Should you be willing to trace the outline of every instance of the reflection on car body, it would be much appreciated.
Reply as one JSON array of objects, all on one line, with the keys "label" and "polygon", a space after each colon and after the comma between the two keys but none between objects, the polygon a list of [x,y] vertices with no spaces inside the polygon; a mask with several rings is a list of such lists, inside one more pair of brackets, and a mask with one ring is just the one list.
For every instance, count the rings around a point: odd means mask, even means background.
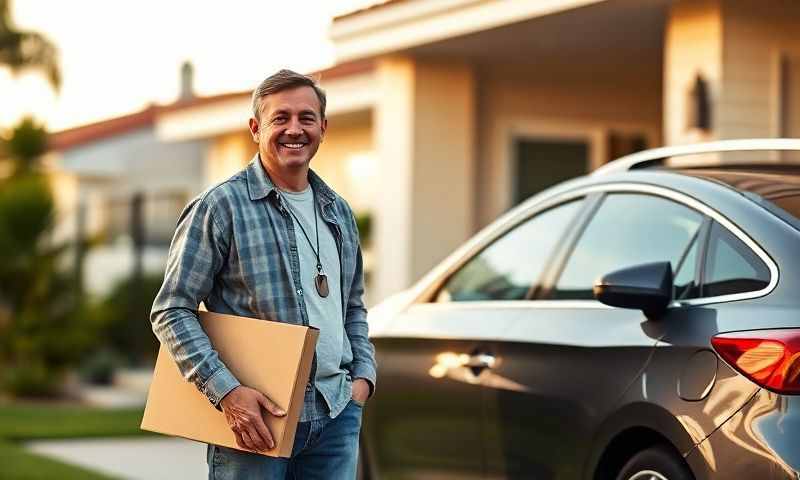
[{"label": "reflection on car body", "polygon": [[732,141],[643,152],[607,165],[593,175],[565,182],[537,195],[501,217],[469,241],[412,288],[381,304],[370,313],[372,339],[376,346],[382,387],[365,413],[362,457],[365,474],[374,478],[527,478],[634,479],[649,471],[650,478],[796,478],[800,467],[800,416],[795,389],[800,393],[800,326],[798,322],[800,266],[796,253],[800,238],[800,165],[759,162],[752,164],[726,162],[670,165],[675,155],[739,150],[800,149],[800,140]]}]

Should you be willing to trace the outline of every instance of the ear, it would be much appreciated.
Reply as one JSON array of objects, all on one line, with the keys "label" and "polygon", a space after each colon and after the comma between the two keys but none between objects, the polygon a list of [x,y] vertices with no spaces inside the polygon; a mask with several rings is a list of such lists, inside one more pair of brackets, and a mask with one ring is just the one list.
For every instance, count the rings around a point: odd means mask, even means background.
[{"label": "ear", "polygon": [[327,128],[328,123],[327,118],[323,118],[321,122],[320,141],[321,143],[324,139],[324,138]]},{"label": "ear", "polygon": [[248,122],[250,131],[252,138],[255,143],[259,143],[259,138],[258,140],[259,132],[259,123],[257,119],[253,117],[251,117]]}]

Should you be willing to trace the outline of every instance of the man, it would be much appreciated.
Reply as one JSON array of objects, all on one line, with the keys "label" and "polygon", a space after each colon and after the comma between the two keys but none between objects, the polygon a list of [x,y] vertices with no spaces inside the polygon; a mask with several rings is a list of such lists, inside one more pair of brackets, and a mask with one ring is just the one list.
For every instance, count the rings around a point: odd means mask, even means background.
[{"label": "man", "polygon": [[249,121],[250,132],[259,149],[257,154],[245,169],[200,195],[182,213],[171,245],[164,282],[151,310],[153,331],[168,348],[181,371],[217,408],[221,408],[241,448],[256,451],[274,448],[274,439],[262,419],[262,410],[279,417],[286,413],[260,392],[241,384],[222,362],[199,324],[196,311],[201,300],[211,311],[313,326],[321,329],[291,459],[275,458],[213,445],[208,446],[209,478],[261,479],[306,478],[346,479],[355,477],[362,408],[376,386],[374,348],[369,340],[363,296],[362,260],[357,231],[351,208],[308,167],[327,129],[325,94],[311,78],[284,69],[264,80],[253,93],[253,116]]}]

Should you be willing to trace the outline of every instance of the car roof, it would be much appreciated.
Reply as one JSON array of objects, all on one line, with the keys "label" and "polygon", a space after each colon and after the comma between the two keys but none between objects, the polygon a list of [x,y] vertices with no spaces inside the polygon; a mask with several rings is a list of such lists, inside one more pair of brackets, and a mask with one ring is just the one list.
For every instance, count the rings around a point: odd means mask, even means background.
[{"label": "car roof", "polygon": [[682,169],[671,170],[678,173],[721,183],[742,192],[749,192],[769,200],[777,200],[785,197],[800,196],[800,166],[774,166],[778,168],[766,168],[762,166],[752,166],[740,167],[732,166],[730,167]]},{"label": "car roof", "polygon": [[[724,140],[686,145],[680,145],[661,147],[634,153],[620,158],[600,167],[591,174],[595,176],[603,175],[657,166],[670,166],[676,164],[684,166],[720,165],[726,163],[725,158],[718,155],[725,153],[741,154],[745,152],[782,151],[795,151],[800,152],[800,139],[788,138],[763,138],[759,139],[742,139]],[[683,158],[690,156],[699,157],[699,161]],[[770,163],[778,163],[774,161]]]}]

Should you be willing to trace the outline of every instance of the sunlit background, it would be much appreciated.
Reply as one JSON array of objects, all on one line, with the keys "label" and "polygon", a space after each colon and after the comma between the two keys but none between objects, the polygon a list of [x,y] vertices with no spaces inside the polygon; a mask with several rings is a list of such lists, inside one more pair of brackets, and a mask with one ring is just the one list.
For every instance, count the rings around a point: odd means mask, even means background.
[{"label": "sunlit background", "polygon": [[15,76],[6,68],[0,68],[0,126],[8,127],[24,115],[31,115],[45,122],[49,130],[56,131],[140,110],[152,103],[171,103],[178,97],[180,89],[179,69],[183,61],[190,61],[195,67],[195,92],[202,96],[253,89],[268,73],[283,67],[311,73],[334,63],[333,48],[327,33],[332,17],[370,3],[366,0],[257,1],[233,0],[224,3],[208,2],[144,0],[137,2],[79,0],[67,2],[52,0],[16,0],[11,3],[13,23],[20,29],[40,32],[57,45],[63,83],[57,95],[39,72],[28,71]]},{"label": "sunlit background", "polygon": [[[124,463],[121,452],[138,452],[139,458],[166,458],[167,478],[204,477],[203,450],[190,443],[162,443],[141,433],[138,426],[158,345],[147,318],[153,297],[160,285],[176,218],[190,199],[244,167],[257,150],[246,130],[251,90],[265,77],[283,67],[314,75],[328,93],[329,131],[311,166],[352,205],[359,228],[365,260],[366,302],[370,308],[406,289],[496,217],[552,185],[589,172],[618,157],[650,147],[744,137],[800,137],[800,3],[781,0],[482,0],[190,1],[0,0],[0,105],[0,478],[103,478],[111,474],[150,479],[147,473],[130,473],[143,462]],[[450,278],[450,284],[471,289],[493,282],[512,287],[532,275],[526,264],[543,251],[509,240],[505,245],[522,252],[509,263],[484,255]],[[419,362],[430,379],[478,381],[458,353],[445,350]],[[494,388],[523,391],[512,379],[492,377]],[[445,288],[437,299],[459,300]]]}]

